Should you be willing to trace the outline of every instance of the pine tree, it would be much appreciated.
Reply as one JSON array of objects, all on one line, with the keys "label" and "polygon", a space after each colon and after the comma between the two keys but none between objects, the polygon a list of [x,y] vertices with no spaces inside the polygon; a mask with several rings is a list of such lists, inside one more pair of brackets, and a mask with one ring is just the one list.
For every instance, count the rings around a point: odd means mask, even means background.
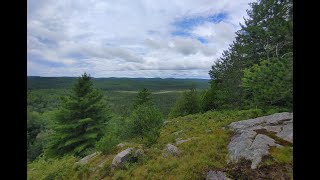
[{"label": "pine tree", "polygon": [[93,87],[93,84],[90,76],[85,73],[77,80],[73,88],[71,95],[62,99],[62,103],[56,118],[56,126],[53,127],[55,132],[52,137],[52,143],[49,144],[48,154],[55,155],[71,154],[83,157],[88,149],[93,148],[96,142],[103,136],[105,123],[110,119],[110,112],[104,100],[101,92]]},{"label": "pine tree", "polygon": [[215,62],[209,72],[212,83],[216,84],[215,94],[216,96],[216,102],[219,102],[218,106],[227,106],[231,108],[240,107],[244,105],[248,96],[250,96],[241,86],[241,80],[244,74],[244,69],[249,68],[255,64],[260,64],[264,59],[269,61],[273,58],[282,59],[280,58],[286,55],[292,53],[293,48],[292,47],[292,29],[292,0],[259,0],[258,2],[250,3],[251,9],[246,11],[249,17],[244,24],[240,24],[241,28],[240,30],[236,32],[236,40],[232,43],[228,49],[223,52],[222,57]]},{"label": "pine tree", "polygon": [[135,99],[134,104],[133,106],[135,110],[138,106],[139,106],[146,103],[151,103],[151,93],[148,89],[144,88],[140,90],[136,98]]}]

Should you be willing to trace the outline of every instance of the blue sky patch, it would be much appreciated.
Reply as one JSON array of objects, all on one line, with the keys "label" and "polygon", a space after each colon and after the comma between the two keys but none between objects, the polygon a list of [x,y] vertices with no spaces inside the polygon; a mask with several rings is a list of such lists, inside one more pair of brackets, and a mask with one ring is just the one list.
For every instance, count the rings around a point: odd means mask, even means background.
[{"label": "blue sky patch", "polygon": [[203,44],[208,44],[208,42],[205,38],[199,37],[196,39],[201,42]]},{"label": "blue sky patch", "polygon": [[[227,15],[226,13],[217,13],[219,14],[215,14],[207,16],[202,16],[186,17],[178,20],[172,23],[172,24],[175,28],[175,30],[170,34],[173,36],[187,37],[191,37],[192,39],[192,36],[189,31],[193,29],[196,25],[197,26],[201,25],[207,22],[216,23],[218,23],[226,19]],[[201,37],[196,37],[196,39],[200,41],[203,44],[208,44],[208,41],[205,39]]]},{"label": "blue sky patch", "polygon": [[188,17],[178,20],[174,22],[173,21],[173,26],[174,26],[179,29],[191,29],[196,26],[200,25],[206,22],[209,22],[218,23],[226,19],[227,15],[226,13],[220,13],[216,14],[207,16],[200,16]]}]

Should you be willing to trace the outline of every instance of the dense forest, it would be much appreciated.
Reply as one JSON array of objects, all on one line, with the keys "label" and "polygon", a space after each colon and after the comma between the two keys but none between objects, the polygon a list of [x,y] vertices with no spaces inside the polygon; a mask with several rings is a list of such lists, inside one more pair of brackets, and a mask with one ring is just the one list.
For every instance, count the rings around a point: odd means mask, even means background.
[{"label": "dense forest", "polygon": [[[77,160],[98,151],[102,153],[108,162],[117,149],[120,142],[131,142],[137,146],[142,144],[150,150],[150,156],[146,157],[134,156],[125,167],[117,171],[107,168],[98,173],[97,178],[111,177],[118,179],[125,179],[135,174],[136,178],[142,177],[149,178],[146,174],[142,175],[145,169],[154,174],[161,173],[177,168],[177,172],[186,174],[185,179],[195,178],[203,175],[201,171],[209,166],[219,168],[223,167],[225,152],[217,154],[208,150],[217,163],[197,161],[196,158],[189,162],[178,167],[176,158],[169,161],[152,157],[157,153],[168,134],[172,134],[177,125],[164,128],[164,124],[176,118],[187,123],[193,123],[192,118],[204,121],[193,124],[189,130],[195,137],[199,131],[195,128],[205,126],[203,123],[213,123],[209,120],[214,117],[220,120],[212,126],[220,128],[233,121],[277,112],[286,111],[293,112],[293,42],[292,1],[272,0],[261,0],[250,4],[251,9],[247,10],[248,17],[237,32],[235,40],[219,59],[215,60],[209,72],[211,80],[191,79],[167,79],[153,78],[149,79],[137,78],[133,79],[125,78],[94,78],[85,73],[79,78],[67,77],[27,77],[27,137],[28,179],[87,179],[90,174],[87,166],[72,166]],[[215,150],[219,151],[225,147],[230,134],[219,129],[214,133]],[[167,169],[159,166],[165,163]],[[160,176],[166,178],[165,173]]]},{"label": "dense forest", "polygon": [[[164,90],[184,90],[189,88],[193,85],[200,89],[206,89],[208,86],[208,79],[185,79],[163,78],[165,79],[159,78],[92,78],[93,83],[95,87],[101,89],[105,91],[136,91],[141,89],[146,88],[152,91],[157,90],[155,91]],[[27,90],[46,89],[70,89],[73,83],[75,83],[77,79],[76,77],[49,77],[27,76]]]}]

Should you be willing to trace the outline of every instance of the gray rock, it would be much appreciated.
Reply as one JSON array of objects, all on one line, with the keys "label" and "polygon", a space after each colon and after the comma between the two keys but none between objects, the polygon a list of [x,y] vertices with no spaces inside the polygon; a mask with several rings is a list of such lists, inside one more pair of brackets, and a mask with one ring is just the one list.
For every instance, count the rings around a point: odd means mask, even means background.
[{"label": "gray rock", "polygon": [[270,146],[274,146],[279,148],[283,146],[275,143],[275,140],[268,136],[264,134],[257,134],[256,130],[264,129],[269,132],[276,133],[277,136],[287,141],[292,142],[293,128],[293,113],[283,112],[285,113],[277,113],[272,115],[260,117],[253,119],[246,120],[230,123],[229,127],[237,133],[232,137],[230,142],[228,146],[229,156],[229,161],[237,162],[240,158],[244,158],[252,161],[251,168],[254,170],[261,161],[263,156],[268,155]]},{"label": "gray rock", "polygon": [[128,158],[128,156],[133,150],[133,148],[128,148],[124,150],[117,154],[114,158],[112,162],[112,166],[113,168],[117,168],[122,166],[124,162],[126,162]]},{"label": "gray rock", "polygon": [[180,144],[184,143],[185,142],[189,141],[193,138],[181,139],[183,138],[178,138],[175,140],[177,145]]},{"label": "gray rock", "polygon": [[267,136],[262,134],[258,134],[255,138],[249,149],[243,153],[243,155],[246,159],[250,159],[252,161],[251,168],[254,169],[255,169],[262,159],[262,157],[269,154],[269,146],[280,146],[275,143],[275,140]]},{"label": "gray rock", "polygon": [[221,171],[214,171],[210,170],[207,174],[206,180],[231,180],[230,178],[226,177],[225,173]]},{"label": "gray rock", "polygon": [[137,149],[134,153],[134,157],[139,157],[144,156],[144,153],[143,149]]},{"label": "gray rock", "polygon": [[86,164],[92,159],[99,154],[96,152],[92,154],[91,154],[87,156],[86,156],[77,162],[76,164]]},{"label": "gray rock", "polygon": [[293,143],[293,123],[289,123],[291,124],[287,124],[282,127],[282,131],[276,134],[277,137],[278,135],[278,137],[290,142]]},{"label": "gray rock", "polygon": [[268,126],[262,127],[268,131],[277,133],[281,131],[282,130],[282,126],[280,125],[276,125],[278,126]]},{"label": "gray rock", "polygon": [[105,164],[107,160],[106,158],[105,160],[101,161],[98,165],[99,168],[102,168]]},{"label": "gray rock", "polygon": [[123,143],[120,143],[116,146],[120,148],[125,146],[127,144]]},{"label": "gray rock", "polygon": [[275,125],[283,123],[285,121],[287,121],[293,119],[293,113],[284,112],[282,113],[277,113],[272,115],[260,117],[253,119],[245,120],[231,123],[229,126],[231,129],[236,131],[238,130],[242,130],[255,126],[263,124],[268,125]]},{"label": "gray rock", "polygon": [[167,144],[165,148],[164,149],[165,153],[164,156],[167,157],[169,155],[174,155],[175,156],[180,154],[180,152],[177,147],[171,144]]},{"label": "gray rock", "polygon": [[231,141],[228,146],[229,156],[230,160],[232,161],[236,161],[242,157],[246,157],[247,151],[251,145],[257,133],[254,131],[246,131],[242,133],[234,136],[232,137]]},{"label": "gray rock", "polygon": [[163,122],[163,124],[164,126],[169,123],[173,121],[167,120]]}]

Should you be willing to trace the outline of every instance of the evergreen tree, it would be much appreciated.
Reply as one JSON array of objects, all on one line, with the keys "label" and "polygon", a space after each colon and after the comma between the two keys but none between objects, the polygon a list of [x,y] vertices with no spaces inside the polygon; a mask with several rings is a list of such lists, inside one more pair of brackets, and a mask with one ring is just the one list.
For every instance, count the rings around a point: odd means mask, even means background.
[{"label": "evergreen tree", "polygon": [[71,95],[62,99],[62,103],[59,111],[56,117],[56,124],[54,127],[55,132],[52,137],[52,141],[49,145],[48,153],[54,155],[73,154],[79,156],[84,156],[87,150],[94,147],[95,143],[103,136],[105,123],[110,119],[110,113],[104,100],[101,92],[93,87],[93,84],[90,76],[85,73],[77,80],[73,88]]},{"label": "evergreen tree", "polygon": [[257,64],[249,68],[244,70],[244,76],[242,79],[242,86],[251,96],[252,100],[252,104],[257,107],[272,106],[276,106],[292,108],[292,96],[293,92],[292,73],[293,68],[292,65],[292,57],[287,57],[284,59],[272,59],[272,61],[262,61],[260,65]]},{"label": "evergreen tree", "polygon": [[144,88],[140,90],[136,98],[135,97],[134,106],[133,104],[134,109],[143,104],[147,103],[151,103],[151,93],[148,89]]},{"label": "evergreen tree", "polygon": [[216,85],[215,93],[216,97],[215,98],[219,107],[224,106],[232,108],[244,106],[250,94],[241,87],[241,80],[244,74],[244,69],[249,68],[255,64],[260,64],[264,59],[269,61],[273,58],[280,58],[288,54],[292,53],[292,44],[293,40],[292,35],[292,0],[259,0],[258,2],[250,3],[251,9],[246,11],[249,17],[244,24],[240,24],[241,28],[240,30],[236,32],[236,40],[232,43],[228,49],[223,52],[222,57],[215,62],[209,72],[211,78],[211,82]]}]

